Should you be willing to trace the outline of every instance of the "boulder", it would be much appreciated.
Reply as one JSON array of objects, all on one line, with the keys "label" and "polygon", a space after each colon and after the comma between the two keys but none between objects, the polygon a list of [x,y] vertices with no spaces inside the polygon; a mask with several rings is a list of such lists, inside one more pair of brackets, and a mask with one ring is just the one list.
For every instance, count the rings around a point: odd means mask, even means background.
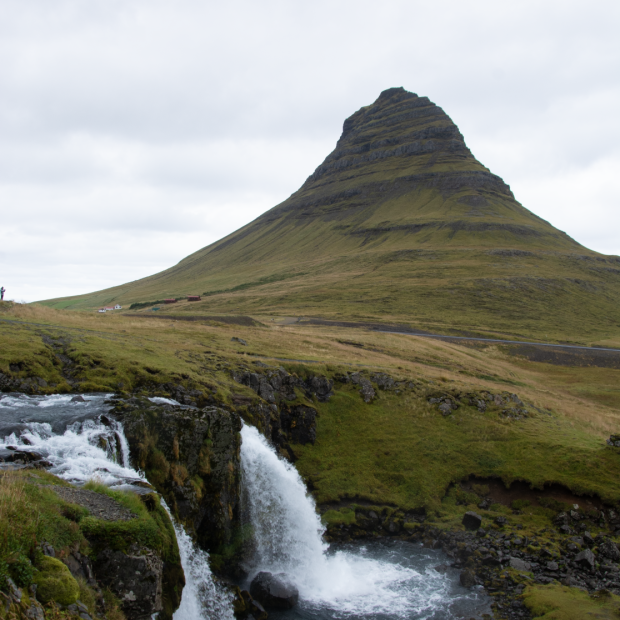
[{"label": "boulder", "polygon": [[462,522],[466,529],[471,530],[476,530],[480,528],[482,521],[482,517],[476,513],[472,511],[467,511],[463,517]]},{"label": "boulder", "polygon": [[620,562],[620,552],[616,544],[610,539],[605,539],[598,547],[598,554],[602,556],[615,562]]},{"label": "boulder", "polygon": [[506,517],[502,516],[497,516],[494,520],[495,524],[496,524],[501,527],[502,527],[506,524],[507,520]]},{"label": "boulder", "polygon": [[287,577],[284,573],[279,573],[275,575],[271,573],[262,571],[258,573],[251,583],[250,590],[251,596],[262,604],[265,608],[286,609],[290,609],[297,604],[299,597],[299,593],[296,587],[290,583]]},{"label": "boulder", "polygon": [[470,588],[476,585],[476,579],[474,574],[469,570],[462,570],[459,577],[460,583],[463,587]]},{"label": "boulder", "polygon": [[583,568],[588,569],[593,569],[595,566],[595,557],[593,553],[590,549],[585,549],[575,556],[574,560],[576,564]]},{"label": "boulder", "polygon": [[70,402],[86,402],[86,399],[81,395],[77,395],[72,397]]},{"label": "boulder", "polygon": [[620,434],[612,434],[607,441],[607,444],[613,447],[619,447],[620,449]]},{"label": "boulder", "polygon": [[509,559],[509,566],[514,569],[520,571],[531,571],[531,564],[519,558],[511,557]]},{"label": "boulder", "polygon": [[105,549],[99,552],[93,564],[93,568],[97,581],[110,589],[119,600],[124,613],[129,618],[149,618],[163,609],[162,592],[163,560],[150,549],[132,545],[126,554],[117,550]]}]

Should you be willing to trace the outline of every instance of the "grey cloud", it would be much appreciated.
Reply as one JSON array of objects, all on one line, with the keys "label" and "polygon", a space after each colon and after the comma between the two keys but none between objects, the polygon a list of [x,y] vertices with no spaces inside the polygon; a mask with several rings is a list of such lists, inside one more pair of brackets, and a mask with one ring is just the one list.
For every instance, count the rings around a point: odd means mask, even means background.
[{"label": "grey cloud", "polygon": [[[374,100],[383,89],[401,85],[436,102],[456,121],[477,158],[512,185],[522,203],[595,250],[620,253],[619,188],[607,180],[619,160],[620,50],[617,44],[620,4],[605,0],[499,3],[487,0],[435,3],[395,0],[294,3],[283,0],[215,2],[147,0],[57,0],[3,0],[0,27],[0,191],[4,224],[29,241],[27,257],[18,247],[0,257],[1,273],[30,273],[34,284],[38,265],[73,264],[70,280],[77,283],[83,273],[89,289],[128,280],[129,263],[155,270],[237,228],[294,192],[335,145],[346,117]],[[94,270],[96,239],[114,232],[125,260]],[[46,244],[46,234],[63,235],[72,235],[73,257],[60,257]],[[175,249],[158,260],[142,264],[131,243],[155,254],[165,231],[171,232],[165,247]],[[62,289],[64,267],[54,281]],[[20,255],[23,267],[11,258]]]}]

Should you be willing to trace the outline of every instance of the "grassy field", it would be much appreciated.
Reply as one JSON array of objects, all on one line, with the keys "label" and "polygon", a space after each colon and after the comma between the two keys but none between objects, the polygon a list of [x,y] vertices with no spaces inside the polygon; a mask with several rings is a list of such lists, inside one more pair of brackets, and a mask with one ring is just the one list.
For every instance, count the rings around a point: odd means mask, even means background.
[{"label": "grassy field", "polygon": [[[0,353],[0,372],[17,377],[39,376],[49,384],[40,391],[124,391],[171,382],[195,385],[217,401],[232,407],[232,395],[256,396],[231,378],[234,369],[255,368],[254,360],[300,373],[336,375],[350,371],[385,372],[398,379],[412,381],[416,387],[397,394],[379,391],[374,403],[366,405],[351,387],[337,382],[335,396],[327,403],[314,403],[319,412],[316,446],[297,447],[299,470],[314,484],[318,501],[329,502],[353,496],[388,504],[438,506],[450,483],[472,475],[501,477],[507,482],[523,479],[538,487],[556,481],[580,493],[592,493],[614,502],[619,500],[617,456],[603,441],[620,427],[620,370],[612,368],[574,368],[535,363],[507,354],[497,347],[473,348],[427,339],[348,328],[286,324],[229,325],[215,321],[192,322],[59,311],[39,306],[4,305],[0,318],[0,334],[4,345]],[[502,419],[491,407],[485,414],[465,404],[445,419],[428,402],[428,395],[484,392],[518,394],[533,415],[520,421]],[[63,367],[57,359],[57,342],[64,342],[62,355],[74,363]],[[247,347],[232,340],[234,336],[246,340]],[[69,368],[74,386],[63,377]]]}]

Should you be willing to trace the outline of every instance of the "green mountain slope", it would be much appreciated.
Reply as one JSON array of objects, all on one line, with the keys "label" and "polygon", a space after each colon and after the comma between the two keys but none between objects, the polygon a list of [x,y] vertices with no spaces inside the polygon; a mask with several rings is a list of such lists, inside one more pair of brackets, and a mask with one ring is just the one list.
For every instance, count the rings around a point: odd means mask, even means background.
[{"label": "green mountain slope", "polygon": [[175,312],[210,313],[219,312],[272,313],[406,322],[418,325],[485,329],[517,334],[577,339],[602,338],[620,332],[620,258],[595,254],[520,205],[507,185],[474,158],[455,124],[437,105],[399,87],[384,91],[374,103],[357,111],[345,121],[341,138],[332,152],[293,196],[229,236],[194,253],[170,269],[141,280],[90,294],[45,302],[59,308],[87,309],[115,300],[122,305],[198,293],[206,295],[202,302],[175,305]]}]

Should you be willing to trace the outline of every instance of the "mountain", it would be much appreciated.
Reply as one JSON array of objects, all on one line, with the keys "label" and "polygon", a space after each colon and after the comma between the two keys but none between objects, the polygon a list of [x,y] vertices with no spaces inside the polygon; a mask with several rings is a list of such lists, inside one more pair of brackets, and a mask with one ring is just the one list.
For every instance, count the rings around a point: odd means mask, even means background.
[{"label": "mountain", "polygon": [[436,328],[452,327],[568,339],[601,338],[620,330],[620,258],[603,256],[591,251],[520,205],[504,180],[493,174],[471,154],[457,126],[439,106],[400,87],[383,91],[377,100],[346,119],[336,148],[292,196],[231,235],[192,254],[169,269],[149,277],[95,293],[44,302],[57,308],[93,308],[112,301],[125,305],[199,293],[205,296],[201,302],[176,304],[175,311],[196,313],[239,312],[263,315],[268,313],[401,322]]}]

